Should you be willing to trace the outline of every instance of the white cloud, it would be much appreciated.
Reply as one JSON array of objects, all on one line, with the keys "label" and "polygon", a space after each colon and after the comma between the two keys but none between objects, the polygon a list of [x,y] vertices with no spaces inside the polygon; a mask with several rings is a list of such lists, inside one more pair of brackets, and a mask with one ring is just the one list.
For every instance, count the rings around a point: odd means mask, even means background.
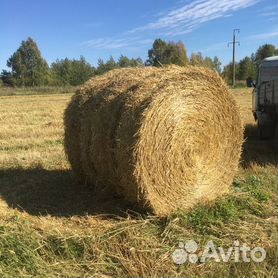
[{"label": "white cloud", "polygon": [[277,16],[277,12],[275,10],[273,11],[269,11],[263,12],[259,15],[266,17],[273,16]]},{"label": "white cloud", "polygon": [[265,21],[277,21],[277,15],[278,17],[277,8],[278,8],[277,4],[273,5],[268,5],[261,8],[257,10],[257,16],[262,17],[263,17],[267,20]]},{"label": "white cloud", "polygon": [[[251,41],[258,40],[265,40],[273,38],[278,36],[278,32],[276,31],[272,32],[255,34],[245,37],[239,40],[243,43],[241,44],[245,44]],[[212,44],[207,46],[206,48],[198,50],[199,51],[203,53],[209,52],[212,51],[220,51],[226,49],[227,49],[227,42],[220,42],[218,43]]]},{"label": "white cloud", "polygon": [[[83,45],[94,48],[107,48],[105,49],[119,48],[131,46],[136,46],[141,43],[141,38],[138,37],[146,36],[147,31],[160,31],[160,35],[172,37],[189,33],[196,29],[205,23],[216,19],[231,16],[234,12],[251,6],[262,0],[197,0],[192,2],[181,2],[182,6],[171,10],[167,13],[159,13],[155,20],[146,24],[123,33],[121,37],[111,38],[100,38],[87,41],[83,43]],[[142,44],[146,44],[151,41],[151,39],[146,39]]]},{"label": "white cloud", "polygon": [[263,33],[252,35],[246,38],[246,39],[253,40],[263,40],[273,38],[273,37],[277,37],[278,36],[278,32],[277,31],[273,31],[275,32]]},{"label": "white cloud", "polygon": [[140,37],[126,37],[122,38],[101,38],[89,40],[82,43],[83,46],[86,46],[91,48],[95,48],[102,49],[100,48],[111,49],[116,49],[126,47],[135,47],[147,45],[151,43],[153,41],[150,39],[143,39]]},{"label": "white cloud", "polygon": [[136,33],[140,31],[155,30],[161,30],[166,31],[167,35],[174,36],[191,32],[198,27],[204,23],[211,21],[215,19],[223,17],[230,16],[232,12],[249,7],[260,1],[258,0],[198,0],[185,5],[180,8],[172,10],[167,14],[159,18],[155,21],[149,23],[143,26],[135,28],[128,33]]},{"label": "white cloud", "polygon": [[227,42],[218,42],[220,43],[215,43],[207,46],[203,49],[199,49],[198,51],[202,53],[204,53],[212,51],[218,51],[222,50],[227,49],[228,45],[227,47]]}]

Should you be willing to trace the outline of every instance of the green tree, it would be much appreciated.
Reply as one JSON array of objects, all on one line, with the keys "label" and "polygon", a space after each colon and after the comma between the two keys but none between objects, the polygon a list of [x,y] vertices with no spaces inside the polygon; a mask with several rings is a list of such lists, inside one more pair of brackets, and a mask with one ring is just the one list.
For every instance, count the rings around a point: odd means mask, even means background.
[{"label": "green tree", "polygon": [[209,57],[206,56],[204,59],[204,61],[203,66],[208,68],[213,69],[213,60]]},{"label": "green tree", "polygon": [[133,57],[131,60],[131,67],[140,67],[144,66],[144,64],[143,60],[139,57],[134,59]]},{"label": "green tree", "polygon": [[256,66],[252,60],[252,58],[247,56],[246,57],[239,61],[238,75],[238,79],[241,80],[245,80],[249,77],[252,77],[254,80],[256,77]]},{"label": "green tree", "polygon": [[275,49],[275,46],[271,44],[265,44],[261,46],[260,46],[256,52],[255,55],[255,60],[258,67],[264,58],[272,56],[276,54],[277,53],[277,49]]},{"label": "green tree", "polygon": [[192,53],[190,59],[190,64],[196,66],[203,66],[204,64],[204,59],[201,52],[196,52],[198,53]]},{"label": "green tree", "polygon": [[[229,64],[225,66],[223,70],[222,75],[226,82],[230,84],[232,80],[233,76],[233,63],[229,63]],[[237,62],[236,65],[236,73],[235,75],[236,79],[239,79],[239,67]]]},{"label": "green tree", "polygon": [[109,71],[114,69],[118,67],[118,66],[113,57],[111,55],[110,58],[108,60],[105,65],[106,71]]},{"label": "green tree", "polygon": [[95,68],[90,65],[85,59],[82,55],[79,60],[74,60],[72,61],[71,72],[70,84],[73,85],[78,85],[82,84],[89,79],[95,74]]},{"label": "green tree", "polygon": [[102,74],[106,72],[106,66],[103,60],[104,59],[99,58],[98,61],[98,65],[96,71],[97,74]]},{"label": "green tree", "polygon": [[188,60],[186,49],[184,45],[181,41],[180,41],[176,43],[174,42],[169,42],[168,45],[166,53],[167,54],[169,55],[169,61],[170,63],[182,66],[186,66],[189,62],[189,58]]},{"label": "green tree", "polygon": [[221,71],[221,63],[218,57],[216,55],[213,59],[212,64],[212,69],[219,73],[220,75]]},{"label": "green tree", "polygon": [[198,53],[192,53],[190,59],[190,63],[193,65],[197,66],[201,66],[209,68],[218,72],[219,73],[221,73],[221,63],[217,56],[216,55],[213,59],[209,57],[203,57],[201,52],[196,52]]},{"label": "green tree", "polygon": [[130,67],[130,59],[128,57],[121,55],[119,58],[117,63],[119,67],[123,68],[128,67]]},{"label": "green tree", "polygon": [[108,62],[105,62],[101,59],[98,60],[98,66],[96,70],[96,74],[103,74],[118,67],[118,65],[112,56],[110,56],[110,58],[106,61]]},{"label": "green tree", "polygon": [[58,58],[53,64],[52,62],[50,70],[51,72],[51,84],[60,86],[69,85],[70,81],[71,69],[71,63],[69,59],[67,58],[63,59],[60,60]]},{"label": "green tree", "polygon": [[29,37],[26,41],[22,41],[21,45],[13,55],[9,58],[7,62],[7,66],[11,68],[11,74],[14,79],[17,86],[35,86],[44,85],[48,83],[48,76],[49,71],[47,63],[42,57],[39,49],[36,43],[33,39]]},{"label": "green tree", "polygon": [[148,57],[147,64],[153,66],[161,66],[165,61],[165,52],[167,47],[167,43],[164,41],[160,39],[156,39],[153,44],[153,48],[148,51]]},{"label": "green tree", "polygon": [[16,81],[11,72],[10,72],[6,70],[2,70],[1,75],[0,73],[0,78],[4,85],[9,86],[16,86]]},{"label": "green tree", "polygon": [[136,67],[143,66],[144,64],[141,58],[137,58],[135,59],[133,58],[129,59],[128,57],[121,55],[119,58],[117,63],[118,67],[124,68],[125,67]]},{"label": "green tree", "polygon": [[146,62],[147,65],[155,66],[159,66],[171,64],[175,64],[177,65],[184,66],[188,64],[188,60],[186,50],[184,44],[181,42],[168,42],[168,43],[160,39],[156,39],[153,44],[153,48],[148,51],[148,59]]},{"label": "green tree", "polygon": [[87,62],[83,56],[81,56],[80,59],[76,60],[76,59],[71,60],[67,58],[59,60],[51,64],[51,72],[52,84],[59,85],[70,85],[74,86],[82,84],[90,78],[95,74],[95,69]]}]

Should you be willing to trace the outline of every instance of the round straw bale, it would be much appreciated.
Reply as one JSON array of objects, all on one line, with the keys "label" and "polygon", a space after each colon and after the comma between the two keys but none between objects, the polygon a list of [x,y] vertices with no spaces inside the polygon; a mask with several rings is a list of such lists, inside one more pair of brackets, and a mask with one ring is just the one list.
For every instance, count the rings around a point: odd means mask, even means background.
[{"label": "round straw bale", "polygon": [[165,68],[140,68],[118,69],[91,79],[76,93],[65,112],[65,149],[73,170],[82,181],[93,184],[99,188],[108,187],[115,190],[129,201],[150,209],[157,215],[167,215],[177,209],[188,208],[199,202],[213,199],[227,192],[237,169],[243,140],[243,129],[238,107],[231,93],[219,75],[205,68],[172,66]]}]

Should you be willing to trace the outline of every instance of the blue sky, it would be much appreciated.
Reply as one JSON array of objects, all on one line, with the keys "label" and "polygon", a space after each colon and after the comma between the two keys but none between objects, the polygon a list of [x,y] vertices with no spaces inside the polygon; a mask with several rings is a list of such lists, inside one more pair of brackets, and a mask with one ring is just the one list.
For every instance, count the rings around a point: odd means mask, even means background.
[{"label": "blue sky", "polygon": [[0,45],[0,70],[6,67],[6,61],[18,47],[21,41],[30,36],[37,42],[44,58],[50,63],[59,58],[78,58],[82,55],[95,66],[99,57],[105,60],[112,54],[116,59],[121,54],[131,57],[141,57],[145,60],[147,56],[147,51],[151,46],[154,39],[158,37],[166,40],[177,41],[181,40],[186,46],[188,53],[200,51],[207,56],[218,56],[224,65],[231,60],[232,49],[227,47],[227,42],[232,40],[232,28],[240,28],[238,39],[241,43],[237,50],[237,60],[255,51],[259,45],[266,43],[278,44],[277,21],[277,0],[159,0],[78,0],[1,0],[0,23],[1,28]]}]

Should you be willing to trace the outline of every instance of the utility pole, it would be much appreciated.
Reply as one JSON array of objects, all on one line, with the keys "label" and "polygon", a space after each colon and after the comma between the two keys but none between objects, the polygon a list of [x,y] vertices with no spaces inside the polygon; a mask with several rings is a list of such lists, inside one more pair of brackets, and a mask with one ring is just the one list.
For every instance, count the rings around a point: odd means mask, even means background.
[{"label": "utility pole", "polygon": [[236,44],[239,45],[240,45],[240,42],[238,41],[236,41],[236,33],[239,33],[240,31],[240,29],[233,29],[233,42],[228,42],[228,48],[230,44],[233,44],[233,76],[232,85],[234,88],[235,84],[235,80],[236,66],[235,61],[236,57],[235,59],[236,51]]}]

